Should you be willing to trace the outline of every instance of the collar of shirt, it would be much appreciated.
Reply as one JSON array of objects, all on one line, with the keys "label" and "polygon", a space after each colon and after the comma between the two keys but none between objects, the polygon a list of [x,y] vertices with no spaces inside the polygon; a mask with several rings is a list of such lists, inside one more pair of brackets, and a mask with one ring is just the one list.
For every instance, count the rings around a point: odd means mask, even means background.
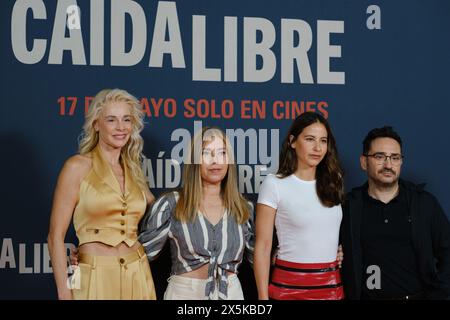
[{"label": "collar of shirt", "polygon": [[364,190],[363,194],[365,202],[366,201],[368,201],[374,204],[381,205],[387,205],[399,202],[399,201],[403,200],[404,196],[404,192],[405,193],[402,186],[400,184],[399,186],[399,190],[396,196],[387,203],[385,203],[377,199],[376,199],[369,195],[368,190],[368,185],[367,185]]}]

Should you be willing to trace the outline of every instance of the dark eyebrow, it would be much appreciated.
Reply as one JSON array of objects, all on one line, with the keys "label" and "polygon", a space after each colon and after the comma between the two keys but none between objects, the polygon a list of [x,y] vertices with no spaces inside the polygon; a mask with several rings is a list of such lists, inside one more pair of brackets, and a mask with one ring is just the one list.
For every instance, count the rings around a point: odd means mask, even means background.
[{"label": "dark eyebrow", "polygon": [[[304,137],[309,137],[316,138],[316,136],[312,135],[307,135]],[[327,139],[328,141],[328,137],[321,137],[318,139]]]},{"label": "dark eyebrow", "polygon": [[[381,155],[385,156],[388,154],[384,152],[373,152],[373,155]],[[401,156],[401,153],[392,153],[388,156]]]}]

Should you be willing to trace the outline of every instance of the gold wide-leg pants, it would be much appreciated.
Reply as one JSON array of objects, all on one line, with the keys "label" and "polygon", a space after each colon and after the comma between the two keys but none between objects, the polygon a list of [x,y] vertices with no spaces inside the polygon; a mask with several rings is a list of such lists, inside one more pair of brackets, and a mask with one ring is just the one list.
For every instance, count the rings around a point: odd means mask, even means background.
[{"label": "gold wide-leg pants", "polygon": [[78,284],[72,289],[73,299],[79,300],[156,300],[156,295],[153,280],[148,260],[142,245],[137,251],[123,256],[97,256],[79,253],[79,261],[78,270],[74,273],[80,278],[72,282]]}]

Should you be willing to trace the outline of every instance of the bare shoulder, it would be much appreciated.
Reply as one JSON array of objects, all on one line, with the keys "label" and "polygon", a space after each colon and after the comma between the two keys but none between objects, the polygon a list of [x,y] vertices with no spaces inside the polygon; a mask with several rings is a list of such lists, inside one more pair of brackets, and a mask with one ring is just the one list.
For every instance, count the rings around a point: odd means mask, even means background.
[{"label": "bare shoulder", "polygon": [[88,173],[92,165],[92,158],[88,155],[81,155],[77,154],[77,155],[72,156],[66,160],[63,168],[60,175],[70,176],[74,179],[79,180],[83,179]]},{"label": "bare shoulder", "polygon": [[73,156],[72,156],[66,160],[65,165],[65,167],[68,167],[69,169],[82,170],[88,170],[91,168],[92,164],[92,157],[89,156],[91,155],[82,155],[78,154]]}]

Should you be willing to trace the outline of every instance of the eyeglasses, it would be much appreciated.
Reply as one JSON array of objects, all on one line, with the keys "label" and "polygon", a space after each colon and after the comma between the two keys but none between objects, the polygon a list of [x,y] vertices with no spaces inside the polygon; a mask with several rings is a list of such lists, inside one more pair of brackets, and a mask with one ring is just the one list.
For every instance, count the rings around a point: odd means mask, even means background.
[{"label": "eyeglasses", "polygon": [[399,154],[395,154],[387,155],[383,153],[376,153],[372,154],[364,154],[364,156],[369,157],[373,157],[377,163],[381,164],[387,161],[388,157],[390,160],[392,165],[396,165],[394,166],[401,164],[404,157],[403,155]]}]

